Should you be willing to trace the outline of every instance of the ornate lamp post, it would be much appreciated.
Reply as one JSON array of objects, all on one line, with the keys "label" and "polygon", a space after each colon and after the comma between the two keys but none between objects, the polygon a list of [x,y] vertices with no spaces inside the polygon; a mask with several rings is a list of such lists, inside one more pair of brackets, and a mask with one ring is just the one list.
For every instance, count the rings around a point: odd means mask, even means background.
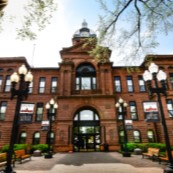
[{"label": "ornate lamp post", "polygon": [[51,138],[52,126],[52,122],[55,118],[57,107],[58,109],[58,105],[59,104],[55,103],[54,99],[51,99],[46,105],[47,112],[47,116],[49,121],[49,125],[48,138],[48,152],[45,156],[45,158],[52,158],[51,142]]},{"label": "ornate lamp post", "polygon": [[128,143],[127,135],[127,131],[125,126],[125,122],[126,112],[127,114],[126,109],[128,105],[121,97],[116,104],[115,105],[115,106],[117,109],[119,116],[122,116],[122,120],[124,133],[124,140],[123,153],[123,157],[129,157],[132,155],[128,152],[127,141]]},{"label": "ornate lamp post", "polygon": [[[155,63],[151,63],[149,67],[149,71],[147,70],[144,72],[143,77],[144,79],[147,83],[148,90],[149,92],[149,96],[151,96],[155,93],[157,96],[157,100],[159,105],[160,111],[161,121],[163,129],[165,140],[166,148],[168,155],[168,163],[169,163],[167,167],[165,168],[164,173],[173,173],[173,160],[171,152],[171,147],[170,143],[169,136],[165,119],[164,111],[163,110],[163,106],[161,100],[161,95],[162,93],[165,97],[166,95],[166,77],[167,79],[166,73],[161,70],[160,71],[158,67]],[[154,83],[154,84],[153,88],[152,86],[152,79]],[[160,81],[160,86],[159,84]]]},{"label": "ornate lamp post", "polygon": [[[26,65],[22,65],[18,70],[18,74],[17,72],[15,72],[11,75],[10,80],[12,85],[11,86],[11,99],[13,99],[16,95],[17,97],[15,112],[14,118],[12,126],[11,135],[10,141],[9,148],[7,155],[7,163],[6,167],[4,171],[6,173],[14,173],[11,164],[12,160],[14,143],[15,143],[17,137],[18,129],[18,122],[20,109],[21,103],[22,100],[27,98],[29,90],[29,85],[32,80],[33,80],[33,76],[30,71],[28,72],[26,67],[24,66]],[[17,85],[19,82],[18,89],[16,89]]]}]

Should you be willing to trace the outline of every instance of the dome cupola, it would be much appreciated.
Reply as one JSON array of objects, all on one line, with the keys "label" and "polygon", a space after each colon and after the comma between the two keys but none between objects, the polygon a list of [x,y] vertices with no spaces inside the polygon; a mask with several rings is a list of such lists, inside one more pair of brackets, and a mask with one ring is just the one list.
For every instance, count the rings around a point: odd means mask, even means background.
[{"label": "dome cupola", "polygon": [[82,23],[82,28],[77,30],[74,34],[73,37],[74,38],[79,38],[92,37],[96,37],[96,36],[95,32],[88,28],[88,25],[86,21],[84,20]]}]

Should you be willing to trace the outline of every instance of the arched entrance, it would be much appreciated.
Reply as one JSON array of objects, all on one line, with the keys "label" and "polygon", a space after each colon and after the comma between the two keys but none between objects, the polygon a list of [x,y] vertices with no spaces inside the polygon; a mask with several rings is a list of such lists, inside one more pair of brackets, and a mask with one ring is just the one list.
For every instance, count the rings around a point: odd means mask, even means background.
[{"label": "arched entrance", "polygon": [[97,115],[96,111],[89,109],[82,109],[75,114],[73,124],[73,137],[74,151],[99,151],[100,149],[100,122],[98,114]]}]

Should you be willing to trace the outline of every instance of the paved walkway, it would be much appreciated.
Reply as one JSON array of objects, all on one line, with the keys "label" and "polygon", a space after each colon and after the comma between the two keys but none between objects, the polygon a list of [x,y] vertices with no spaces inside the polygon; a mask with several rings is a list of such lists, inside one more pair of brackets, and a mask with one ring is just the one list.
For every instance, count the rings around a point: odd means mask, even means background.
[{"label": "paved walkway", "polygon": [[54,155],[52,159],[46,159],[43,157],[32,157],[32,161],[25,161],[21,164],[17,163],[15,168],[14,170],[18,173],[73,173],[163,173],[163,169],[164,169],[166,165],[165,163],[159,164],[158,162],[154,162],[147,158],[143,159],[141,155],[132,155],[132,157],[122,157],[122,155],[116,152],[83,152],[79,153],[75,152],[76,153],[58,153]]}]

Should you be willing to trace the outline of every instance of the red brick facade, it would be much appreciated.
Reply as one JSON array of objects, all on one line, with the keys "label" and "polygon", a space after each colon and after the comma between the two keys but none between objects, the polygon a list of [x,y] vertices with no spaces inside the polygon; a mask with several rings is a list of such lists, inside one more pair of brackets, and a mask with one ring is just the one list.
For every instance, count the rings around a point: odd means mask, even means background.
[{"label": "red brick facade", "polygon": [[[115,105],[120,97],[124,99],[128,104],[135,103],[136,110],[134,115],[136,116],[133,122],[133,130],[128,130],[128,142],[149,142],[150,135],[149,135],[148,130],[152,131],[154,136],[152,138],[154,142],[164,142],[164,138],[161,123],[145,122],[144,119],[143,101],[149,101],[148,92],[146,91],[140,92],[139,78],[143,73],[145,69],[145,63],[142,64],[136,72],[129,73],[125,67],[119,67],[113,66],[111,62],[103,63],[99,63],[94,60],[94,58],[89,56],[88,51],[83,48],[83,42],[80,41],[80,38],[73,38],[73,44],[70,48],[65,48],[60,52],[62,61],[57,68],[34,68],[29,65],[24,57],[0,58],[0,105],[2,108],[2,102],[7,102],[5,116],[1,116],[0,123],[0,146],[9,143],[11,128],[15,110],[16,99],[10,100],[10,91],[6,92],[5,93],[6,77],[19,69],[18,68],[24,63],[31,71],[34,76],[33,87],[32,91],[24,102],[34,103],[35,105],[33,118],[31,124],[19,124],[18,143],[20,140],[21,131],[26,134],[25,143],[32,144],[35,132],[40,133],[39,143],[46,143],[47,132],[41,130],[41,120],[47,120],[47,113],[45,107],[46,103],[52,98],[57,102],[58,108],[55,121],[53,122],[54,144],[54,152],[75,150],[74,143],[75,138],[74,137],[75,126],[74,119],[77,113],[83,110],[91,110],[97,114],[99,118],[96,122],[99,127],[98,132],[94,131],[94,135],[91,133],[86,132],[81,136],[88,140],[87,141],[88,147],[90,142],[88,138],[92,137],[90,140],[95,141],[95,146],[94,150],[99,150],[97,146],[107,142],[109,145],[109,150],[118,150],[120,146],[120,131],[122,122],[118,120]],[[173,90],[170,75],[173,74],[173,55],[150,55],[155,63],[167,73],[168,94],[167,98],[163,97],[162,102],[164,106],[165,117],[168,128],[169,136],[171,141],[171,145],[173,145],[173,117],[169,117],[166,99],[172,100]],[[95,78],[92,78],[92,84],[94,83],[95,88],[83,88],[77,89],[77,68],[83,65],[91,65],[94,70],[95,68]],[[43,116],[40,121],[36,121],[37,103],[44,103]],[[40,77],[45,77],[45,90],[43,93],[39,93],[39,85]],[[52,94],[51,89],[51,83],[52,77],[57,78],[57,89]],[[128,92],[127,83],[127,77],[131,77],[133,86],[133,91]],[[116,76],[119,80],[121,85],[120,87],[121,91],[116,92],[115,87],[115,80]],[[131,119],[134,108],[133,110],[128,107],[126,119]],[[91,80],[91,78],[85,78],[79,78],[82,79]],[[155,95],[151,100],[156,100]],[[87,120],[85,125],[91,122]],[[134,131],[138,134],[135,136]]]}]

